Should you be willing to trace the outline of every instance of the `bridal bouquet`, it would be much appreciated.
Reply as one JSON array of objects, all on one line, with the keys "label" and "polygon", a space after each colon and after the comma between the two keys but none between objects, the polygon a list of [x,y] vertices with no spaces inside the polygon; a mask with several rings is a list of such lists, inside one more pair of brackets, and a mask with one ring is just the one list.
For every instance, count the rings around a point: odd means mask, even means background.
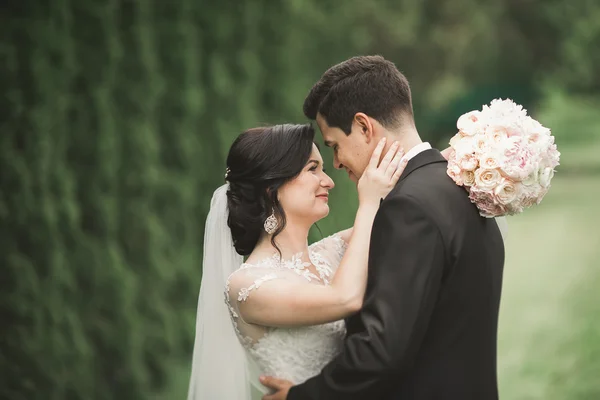
[{"label": "bridal bouquet", "polygon": [[471,200],[478,208],[483,217],[493,217],[518,214],[525,209],[541,202],[544,196],[548,192],[555,168],[559,163],[559,153],[550,130],[528,116],[525,109],[511,100],[495,99],[489,106],[484,105],[482,111],[471,111],[461,116],[457,122],[458,133],[450,140],[451,153],[449,157],[447,173],[458,185],[467,188]]}]

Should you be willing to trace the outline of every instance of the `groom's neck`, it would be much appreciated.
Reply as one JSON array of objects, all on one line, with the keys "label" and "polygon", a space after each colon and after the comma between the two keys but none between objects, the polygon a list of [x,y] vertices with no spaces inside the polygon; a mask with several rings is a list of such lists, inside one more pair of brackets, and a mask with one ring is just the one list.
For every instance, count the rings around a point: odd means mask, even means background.
[{"label": "groom's neck", "polygon": [[396,130],[388,130],[384,133],[388,140],[387,141],[388,145],[385,147],[389,147],[394,141],[398,141],[401,147],[405,153],[414,147],[422,143],[422,141],[415,127],[413,126],[404,128],[400,128]]}]

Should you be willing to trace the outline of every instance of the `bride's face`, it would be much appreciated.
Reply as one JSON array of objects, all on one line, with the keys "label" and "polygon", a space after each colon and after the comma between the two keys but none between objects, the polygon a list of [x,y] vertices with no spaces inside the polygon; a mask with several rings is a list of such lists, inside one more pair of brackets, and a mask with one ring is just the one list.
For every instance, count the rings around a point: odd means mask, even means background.
[{"label": "bride's face", "polygon": [[323,160],[316,146],[313,144],[312,152],[307,163],[298,177],[282,186],[278,192],[278,198],[289,222],[296,223],[303,221],[312,224],[320,219],[324,218],[329,213],[328,198],[328,191],[334,187],[334,181],[323,171]]}]

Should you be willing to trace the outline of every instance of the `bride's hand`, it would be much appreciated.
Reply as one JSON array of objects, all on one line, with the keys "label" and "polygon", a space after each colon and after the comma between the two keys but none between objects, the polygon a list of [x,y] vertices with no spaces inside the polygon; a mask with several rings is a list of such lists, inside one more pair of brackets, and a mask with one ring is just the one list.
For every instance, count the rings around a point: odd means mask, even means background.
[{"label": "bride's hand", "polygon": [[378,206],[381,199],[386,197],[398,181],[406,165],[407,160],[400,161],[405,153],[400,147],[398,142],[394,142],[383,159],[379,163],[385,144],[385,137],[378,144],[372,155],[368,165],[358,182],[358,190],[359,204],[374,204]]}]

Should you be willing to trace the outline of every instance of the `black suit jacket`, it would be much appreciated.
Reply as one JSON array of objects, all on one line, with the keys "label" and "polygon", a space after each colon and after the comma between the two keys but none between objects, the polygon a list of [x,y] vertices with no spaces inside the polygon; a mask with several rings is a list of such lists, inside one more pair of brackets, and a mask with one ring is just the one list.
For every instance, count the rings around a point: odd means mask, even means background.
[{"label": "black suit jacket", "polygon": [[447,162],[437,150],[426,150],[410,160],[398,184],[382,202],[374,222],[370,245],[368,282],[362,310],[347,320],[347,335],[343,352],[322,370],[321,374],[290,389],[288,400],[380,399],[433,400],[492,400],[498,398],[496,364],[497,328],[504,260],[504,244],[495,220],[481,217],[464,189],[457,186],[446,174]]}]

